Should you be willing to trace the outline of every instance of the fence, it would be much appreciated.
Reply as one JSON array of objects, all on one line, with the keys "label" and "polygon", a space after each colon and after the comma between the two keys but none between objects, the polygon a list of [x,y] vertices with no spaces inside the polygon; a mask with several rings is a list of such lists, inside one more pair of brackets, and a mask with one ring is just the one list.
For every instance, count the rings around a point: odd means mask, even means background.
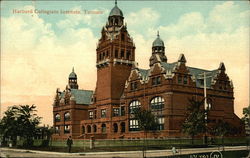
[{"label": "fence", "polygon": [[[174,147],[172,146],[179,147],[180,147],[203,146],[204,144],[203,139],[194,139],[194,144],[190,143],[193,141],[189,138],[169,138],[167,139],[146,139],[145,141],[142,139],[124,139],[102,140],[94,140],[92,144],[94,148],[128,148],[126,149],[132,148],[136,149],[146,145],[148,147],[146,148],[157,149],[164,149]],[[225,145],[230,146],[241,145],[245,145],[249,146],[249,138],[245,137],[241,137],[243,138],[224,138],[224,141],[220,138],[216,138],[210,139],[210,140],[208,145],[212,146]],[[53,140],[49,142],[45,143],[46,140],[34,140],[33,146],[37,147],[46,145],[52,147],[66,147],[66,140]],[[91,141],[89,140],[74,140],[73,143],[73,147],[76,147],[85,149],[89,149]],[[24,141],[22,140],[21,140],[17,142],[17,146],[22,146]]]}]

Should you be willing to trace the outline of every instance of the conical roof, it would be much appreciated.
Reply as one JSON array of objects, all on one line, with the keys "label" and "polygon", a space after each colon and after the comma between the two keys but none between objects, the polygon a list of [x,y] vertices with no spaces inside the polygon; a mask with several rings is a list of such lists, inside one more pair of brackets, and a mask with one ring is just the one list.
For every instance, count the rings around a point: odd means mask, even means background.
[{"label": "conical roof", "polygon": [[70,79],[77,79],[77,76],[75,72],[74,73],[74,68],[73,66],[72,71],[69,76]]}]

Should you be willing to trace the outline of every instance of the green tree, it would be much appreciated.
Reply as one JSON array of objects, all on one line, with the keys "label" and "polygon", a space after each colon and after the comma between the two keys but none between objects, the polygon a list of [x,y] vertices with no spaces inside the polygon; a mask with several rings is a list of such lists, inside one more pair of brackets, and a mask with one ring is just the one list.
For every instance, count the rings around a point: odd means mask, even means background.
[{"label": "green tree", "polygon": [[5,141],[7,137],[8,138],[12,140],[14,144],[15,144],[17,137],[18,136],[22,137],[26,140],[25,141],[24,145],[28,146],[32,145],[33,141],[33,137],[34,137],[36,132],[36,128],[40,122],[41,117],[38,117],[36,113],[35,115],[36,109],[35,111],[36,106],[34,105],[31,106],[27,105],[21,105],[17,106],[15,105],[10,107],[9,107],[7,111],[5,112],[3,117],[1,121],[0,122],[0,133],[3,137],[3,141]]},{"label": "green tree", "polygon": [[231,127],[229,123],[224,121],[220,119],[221,120],[218,120],[216,124],[212,127],[211,132],[213,135],[221,137],[221,138],[223,149],[224,151],[224,137],[229,134],[230,134],[233,128]]},{"label": "green tree", "polygon": [[243,115],[242,120],[245,124],[246,134],[249,135],[250,133],[249,128],[250,130],[250,105],[247,107],[243,108]]},{"label": "green tree", "polygon": [[197,101],[193,98],[192,98],[190,99],[189,100],[189,104],[187,108],[187,116],[185,120],[182,125],[182,131],[190,136],[191,136],[192,140],[192,144],[194,144],[194,137],[199,134],[204,133],[206,129],[205,118],[204,101]]},{"label": "green tree", "polygon": [[147,133],[148,131],[152,131],[157,130],[158,124],[157,120],[154,114],[149,110],[144,109],[140,108],[136,108],[134,109],[133,110],[133,114],[135,119],[138,120],[139,129],[143,131],[144,131],[144,135],[143,152],[143,157],[147,157],[145,155],[145,140],[147,137]]}]

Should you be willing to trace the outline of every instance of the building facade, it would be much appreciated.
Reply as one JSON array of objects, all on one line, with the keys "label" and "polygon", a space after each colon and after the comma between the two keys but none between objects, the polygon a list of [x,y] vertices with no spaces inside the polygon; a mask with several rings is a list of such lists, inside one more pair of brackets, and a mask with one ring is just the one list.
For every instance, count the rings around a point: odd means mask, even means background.
[{"label": "building facade", "polygon": [[164,43],[158,34],[152,45],[152,54],[149,60],[149,69],[142,69],[138,67],[135,61],[135,45],[127,30],[122,11],[121,12],[116,3],[109,15],[107,23],[102,29],[101,34],[96,51],[96,60],[97,74],[96,89],[93,91],[78,89],[77,76],[73,69],[68,78],[68,84],[65,90],[61,92],[57,88],[55,99],[53,105],[54,125],[56,133],[52,136],[56,139],[62,139],[67,138],[70,134],[73,138],[88,139],[92,137],[96,139],[135,139],[143,137],[143,132],[139,130],[138,121],[133,118],[133,109],[139,106],[145,109],[151,110],[153,114],[157,117],[158,125],[157,131],[148,133],[148,137],[153,138],[179,137],[185,136],[181,131],[182,124],[186,117],[186,112],[188,104],[190,98],[196,98],[196,100],[200,100],[204,99],[204,72],[206,76],[205,85],[206,85],[207,101],[210,107],[208,118],[214,123],[219,120],[223,120],[238,128],[239,132],[235,135],[242,135],[244,126],[239,118],[234,113],[234,98],[233,85],[226,73],[226,69],[223,63],[219,64],[218,68],[211,71],[187,66],[184,54],[179,55],[178,61],[168,64]]}]

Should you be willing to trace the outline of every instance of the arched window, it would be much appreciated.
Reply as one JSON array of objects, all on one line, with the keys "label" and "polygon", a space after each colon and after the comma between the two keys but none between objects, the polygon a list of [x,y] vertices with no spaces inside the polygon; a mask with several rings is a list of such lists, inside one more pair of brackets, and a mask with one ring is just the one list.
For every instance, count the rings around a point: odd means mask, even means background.
[{"label": "arched window", "polygon": [[82,126],[82,134],[85,134],[85,126]]},{"label": "arched window", "polygon": [[101,125],[102,133],[106,133],[106,124],[103,124]]},{"label": "arched window", "polygon": [[87,127],[87,133],[91,133],[91,126],[89,124]]},{"label": "arched window", "polygon": [[157,96],[158,97],[154,97],[150,102],[150,105],[152,110],[162,110],[164,107],[164,98]]},{"label": "arched window", "polygon": [[117,123],[114,123],[113,125],[113,129],[114,133],[117,133],[118,131],[118,127]]},{"label": "arched window", "polygon": [[125,122],[122,122],[121,125],[121,132],[124,133],[125,131]]},{"label": "arched window", "polygon": [[95,125],[93,125],[93,132],[96,133],[97,131],[97,126]]},{"label": "arched window", "polygon": [[61,120],[60,114],[57,113],[55,116],[55,122],[60,122]]},{"label": "arched window", "polygon": [[135,101],[130,102],[129,107],[129,113],[132,114],[133,114],[133,111],[135,108],[139,108],[141,104],[138,100],[133,100]]},{"label": "arched window", "polygon": [[70,119],[70,113],[68,112],[67,111],[64,115],[64,121],[70,121],[71,117]]}]

